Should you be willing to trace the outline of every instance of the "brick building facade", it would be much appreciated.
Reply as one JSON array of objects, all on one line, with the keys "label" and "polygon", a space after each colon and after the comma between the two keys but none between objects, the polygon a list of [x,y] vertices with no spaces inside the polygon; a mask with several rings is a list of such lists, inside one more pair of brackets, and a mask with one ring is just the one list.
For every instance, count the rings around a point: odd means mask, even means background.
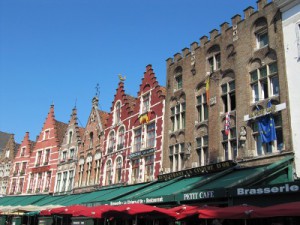
[{"label": "brick building facade", "polygon": [[[164,152],[163,163],[164,173],[166,173],[228,160],[234,160],[247,165],[256,165],[274,162],[285,155],[293,152],[291,145],[290,120],[288,110],[287,87],[282,36],[281,17],[275,5],[264,0],[258,0],[256,12],[251,6],[244,10],[244,19],[239,15],[232,16],[232,27],[227,23],[222,23],[220,33],[214,28],[210,33],[210,38],[204,36],[200,38],[200,44],[193,42],[190,49],[186,48],[172,58],[167,59],[167,93],[165,113]],[[258,121],[269,112],[275,121],[277,139],[264,144],[260,137],[258,127]],[[272,108],[266,108],[272,104]]]},{"label": "brick building facade", "polygon": [[60,122],[55,119],[54,109],[54,105],[51,105],[47,117],[45,121],[41,132],[36,141],[35,146],[31,154],[28,166],[25,172],[26,175],[25,178],[29,184],[26,188],[28,194],[43,193],[53,193],[54,191],[55,179],[57,170],[58,154],[60,146],[67,128],[67,124]]},{"label": "brick building facade", "polygon": [[27,169],[31,155],[32,152],[35,144],[35,142],[31,141],[29,137],[29,132],[26,132],[26,133],[20,145],[16,154],[12,165],[12,169],[10,171],[10,180],[9,185],[7,190],[9,195],[23,194],[27,194],[27,190],[28,180],[24,178],[26,178],[28,170]]},{"label": "brick building facade", "polygon": [[79,193],[77,192],[89,191],[93,190],[99,186],[101,169],[101,162],[102,152],[104,148],[104,133],[105,125],[108,115],[107,113],[103,111],[98,109],[98,103],[99,101],[97,96],[95,96],[92,101],[92,108],[82,138],[82,142],[79,147],[78,155],[77,156],[78,158],[74,184],[74,192]]},{"label": "brick building facade", "polygon": [[73,191],[74,183],[74,177],[75,177],[78,158],[78,151],[79,147],[82,143],[82,137],[84,133],[84,129],[78,126],[77,115],[77,109],[73,108],[70,120],[62,142],[61,146],[59,150],[58,162],[55,188],[54,192],[62,194],[69,193]]},{"label": "brick building facade", "polygon": [[159,85],[157,81],[151,65],[147,65],[137,97],[136,98],[126,94],[124,88],[124,81],[120,81],[112,104],[111,111],[109,115],[105,132],[105,152],[103,152],[103,172],[101,182],[102,186],[122,183],[131,184],[152,181],[156,178],[160,171],[162,156],[163,112],[165,97],[165,89]]}]

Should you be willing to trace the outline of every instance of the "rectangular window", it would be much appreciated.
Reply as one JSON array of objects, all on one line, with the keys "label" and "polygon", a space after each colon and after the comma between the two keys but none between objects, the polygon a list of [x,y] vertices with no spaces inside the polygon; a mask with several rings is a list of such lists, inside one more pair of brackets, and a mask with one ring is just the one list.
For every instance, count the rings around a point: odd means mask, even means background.
[{"label": "rectangular window", "polygon": [[182,89],[182,84],[183,86],[182,79],[182,75],[178,75],[180,76],[176,76],[175,80],[176,84],[176,90]]},{"label": "rectangular window", "polygon": [[230,127],[229,134],[227,135],[225,134],[225,130],[222,131],[222,139],[223,139],[222,143],[224,154],[224,160],[232,160],[236,159],[237,155],[237,146],[236,133],[236,129],[237,128],[233,127],[231,129]]},{"label": "rectangular window", "polygon": [[69,178],[68,187],[67,191],[71,191],[73,186],[74,172],[75,171],[71,170],[69,172]]},{"label": "rectangular window", "polygon": [[256,154],[257,156],[271,154],[280,151],[284,150],[283,132],[282,129],[282,122],[281,115],[279,114],[275,115],[273,115],[273,119],[275,124],[276,133],[276,137],[277,139],[268,143],[263,143],[260,136],[258,128],[258,123],[259,122],[255,121],[252,126],[253,133],[253,137],[256,143]]},{"label": "rectangular window", "polygon": [[268,38],[268,34],[266,30],[258,33],[257,32],[256,38],[257,36],[257,46],[258,48],[262,48],[268,45],[269,41]]},{"label": "rectangular window", "polygon": [[200,166],[203,166],[208,165],[208,137],[206,134],[205,136],[199,137],[196,140],[196,149],[198,157],[198,162]]},{"label": "rectangular window", "polygon": [[234,80],[227,83],[221,85],[222,96],[221,96],[223,103],[223,112],[229,112],[235,110],[236,106],[235,95],[235,82]]},{"label": "rectangular window", "polygon": [[220,53],[218,53],[212,56],[213,57],[208,58],[209,69],[211,73],[215,71],[220,69],[221,67],[221,57]]},{"label": "rectangular window", "polygon": [[146,182],[151,181],[155,178],[153,177],[154,173],[154,155],[150,155],[145,157],[145,177],[144,181]]},{"label": "rectangular window", "polygon": [[67,179],[68,172],[67,174],[67,172],[63,172],[62,188],[62,190],[60,191],[65,192],[66,191]]},{"label": "rectangular window", "polygon": [[42,151],[38,151],[37,153],[36,166],[40,166],[41,164]]},{"label": "rectangular window", "polygon": [[57,176],[56,190],[56,192],[60,192],[61,178],[61,173],[58,173]]},{"label": "rectangular window", "polygon": [[150,103],[150,95],[149,93],[145,95],[144,94],[143,98],[142,113],[148,112],[149,111]]},{"label": "rectangular window", "polygon": [[147,134],[146,147],[149,148],[153,148],[155,145],[155,123],[153,123],[147,126]]},{"label": "rectangular window", "polygon": [[204,92],[204,94],[197,96],[197,104],[196,108],[197,106],[198,121],[200,122],[204,121],[208,119],[208,108],[206,100],[206,95]]},{"label": "rectangular window", "polygon": [[44,165],[48,165],[49,164],[50,150],[51,149],[47,149],[46,148],[45,153]]},{"label": "rectangular window", "polygon": [[132,182],[133,184],[138,183],[139,179],[139,159],[135,159],[137,160],[133,160],[132,163]]},{"label": "rectangular window", "polygon": [[279,95],[279,81],[277,71],[277,65],[276,63],[272,63],[268,65],[255,70],[250,73],[251,79],[252,96],[253,102],[257,102],[264,99],[268,99],[270,97]]},{"label": "rectangular window", "polygon": [[141,128],[137,129],[134,131],[134,152],[137,152],[141,150]]},{"label": "rectangular window", "polygon": [[24,147],[22,148],[21,149],[20,155],[21,157],[25,155],[25,152],[26,148]]},{"label": "rectangular window", "polygon": [[72,159],[73,161],[75,154],[74,156],[75,149],[71,148],[73,149],[70,149],[70,154],[69,159]]}]

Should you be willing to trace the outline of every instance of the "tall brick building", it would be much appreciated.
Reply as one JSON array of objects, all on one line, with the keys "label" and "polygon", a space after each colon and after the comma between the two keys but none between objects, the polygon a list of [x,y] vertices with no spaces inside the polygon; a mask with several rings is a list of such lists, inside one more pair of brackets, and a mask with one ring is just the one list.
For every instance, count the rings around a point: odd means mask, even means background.
[{"label": "tall brick building", "polygon": [[[227,23],[221,24],[221,31],[214,29],[210,32],[210,38],[204,36],[200,38],[200,45],[196,42],[192,43],[190,49],[184,48],[181,53],[174,54],[174,58],[167,59],[167,93],[165,113],[164,152],[163,163],[164,173],[230,160],[234,160],[247,165],[258,165],[273,162],[292,152],[289,110],[289,104],[287,96],[287,83],[285,70],[281,20],[280,14],[274,3],[269,3],[265,0],[258,0],[256,12],[251,6],[244,10],[244,19],[239,15],[232,16],[232,27]],[[277,139],[264,144],[259,134],[258,123],[265,114],[270,114],[274,119]]]}]

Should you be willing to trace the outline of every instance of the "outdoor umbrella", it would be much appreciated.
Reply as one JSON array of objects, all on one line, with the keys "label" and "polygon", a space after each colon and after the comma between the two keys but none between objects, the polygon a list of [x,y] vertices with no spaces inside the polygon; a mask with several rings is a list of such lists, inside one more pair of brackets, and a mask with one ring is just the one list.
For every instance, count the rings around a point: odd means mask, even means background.
[{"label": "outdoor umbrella", "polygon": [[103,215],[103,213],[107,212],[112,209],[114,208],[114,206],[108,205],[100,205],[98,206],[88,207],[84,210],[74,212],[73,215],[75,217],[83,216],[87,217],[96,218],[104,218]]},{"label": "outdoor umbrella", "polygon": [[300,202],[289,202],[291,203],[287,203],[279,204],[262,208],[256,213],[255,212],[255,217],[258,218],[270,217],[289,216],[300,216]]},{"label": "outdoor umbrella", "polygon": [[55,214],[68,214],[73,215],[74,213],[78,213],[87,209],[88,208],[87,206],[79,205],[70,205],[72,206],[67,206],[55,208],[44,210],[43,209],[40,213],[40,215],[47,216]]},{"label": "outdoor umbrella", "polygon": [[103,216],[108,218],[111,217],[125,217],[137,215],[142,215],[144,216],[156,218],[161,217],[169,217],[176,218],[176,213],[166,209],[148,205],[135,203],[136,204],[127,204],[116,206],[108,211],[103,213]]},{"label": "outdoor umbrella", "polygon": [[183,219],[190,216],[197,215],[199,214],[199,210],[204,209],[215,209],[218,207],[206,206],[199,206],[185,205],[181,205],[169,209],[169,211],[177,213],[176,214],[176,219],[179,220]]},{"label": "outdoor umbrella", "polygon": [[236,206],[231,206],[222,208],[208,209],[210,208],[205,209],[201,209],[197,212],[199,213],[199,218],[206,219],[242,219],[253,218],[255,217],[255,213],[262,209],[261,208],[261,207],[246,205],[240,205]]}]

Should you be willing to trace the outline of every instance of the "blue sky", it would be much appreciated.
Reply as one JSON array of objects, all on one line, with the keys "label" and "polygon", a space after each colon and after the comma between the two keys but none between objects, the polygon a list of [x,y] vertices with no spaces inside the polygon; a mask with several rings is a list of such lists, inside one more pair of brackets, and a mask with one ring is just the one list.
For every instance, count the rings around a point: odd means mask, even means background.
[{"label": "blue sky", "polygon": [[99,83],[100,89],[100,109],[109,111],[111,106],[118,83],[118,74],[126,75],[125,88],[127,94],[136,96],[146,66],[151,63],[160,85],[166,86],[166,59],[185,48],[205,35],[209,36],[209,32],[214,29],[219,29],[219,25],[225,22],[231,23],[231,18],[238,13],[243,17],[243,10],[249,6],[256,8],[256,0],[214,0],[208,1],[196,0],[66,0],[0,0],[0,131],[14,133],[16,141],[21,143],[26,131],[30,131],[30,136],[33,141],[41,130],[51,104],[54,103],[56,119],[63,122],[68,123],[72,108],[76,105],[80,123],[84,128],[91,109],[91,101],[96,92],[95,86]]}]

